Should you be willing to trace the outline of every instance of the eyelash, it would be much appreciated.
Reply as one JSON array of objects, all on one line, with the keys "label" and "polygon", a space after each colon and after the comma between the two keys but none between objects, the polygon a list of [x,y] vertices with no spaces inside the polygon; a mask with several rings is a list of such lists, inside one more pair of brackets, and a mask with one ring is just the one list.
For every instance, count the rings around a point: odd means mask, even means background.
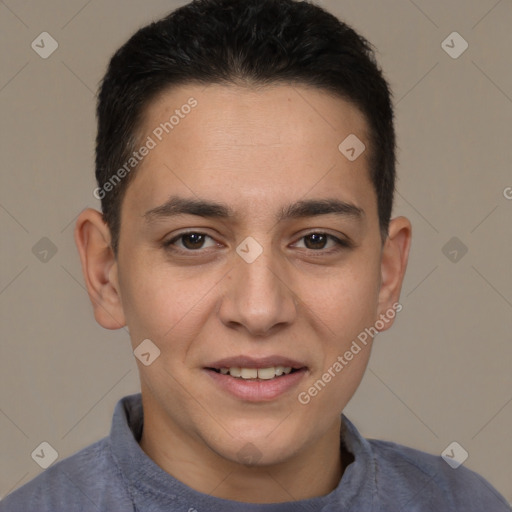
[{"label": "eyelash", "polygon": [[[336,247],[327,250],[323,249],[305,249],[309,252],[314,253],[319,253],[319,255],[328,255],[344,250],[352,248],[353,244],[347,240],[343,240],[330,234],[320,231],[314,231],[302,236],[299,240],[315,234],[325,236],[336,243]],[[211,236],[199,231],[187,231],[189,232],[184,232],[163,243],[164,249],[173,251],[177,253],[189,255],[193,253],[201,253],[202,249],[184,249],[178,248],[173,244],[185,236],[193,234],[206,236],[207,237],[213,239]]]}]

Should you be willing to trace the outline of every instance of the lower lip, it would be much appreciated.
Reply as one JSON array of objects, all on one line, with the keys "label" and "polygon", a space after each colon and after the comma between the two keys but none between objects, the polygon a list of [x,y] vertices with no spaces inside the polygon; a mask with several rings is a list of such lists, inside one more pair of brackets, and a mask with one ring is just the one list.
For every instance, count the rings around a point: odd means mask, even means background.
[{"label": "lower lip", "polygon": [[219,387],[238,398],[248,401],[268,401],[273,400],[296,387],[306,374],[306,369],[303,368],[292,373],[271,379],[267,380],[246,380],[221,374],[214,371],[205,369],[206,372]]}]

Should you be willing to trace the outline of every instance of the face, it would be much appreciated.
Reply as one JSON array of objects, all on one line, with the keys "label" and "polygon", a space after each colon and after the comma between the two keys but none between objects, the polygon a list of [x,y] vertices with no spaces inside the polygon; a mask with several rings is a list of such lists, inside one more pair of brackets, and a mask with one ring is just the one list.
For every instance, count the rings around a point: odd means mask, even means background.
[{"label": "face", "polygon": [[[344,139],[353,133],[369,148],[368,129],[364,117],[353,105],[316,89],[279,85],[256,90],[221,85],[189,86],[165,92],[148,107],[141,131],[142,144],[150,138],[156,143],[142,161],[127,190],[122,206],[118,257],[108,272],[120,302],[107,305],[128,326],[134,350],[148,338],[161,352],[148,367],[138,362],[146,415],[187,441],[232,461],[241,460],[247,450],[255,452],[261,465],[283,462],[320,439],[338,424],[339,416],[360,383],[370,355],[371,336],[355,350],[353,341],[392,307],[398,298],[407,250],[381,241],[375,193],[368,174],[368,149],[352,162],[337,148]],[[178,108],[180,120],[167,133],[160,127]],[[180,109],[192,97],[198,102],[193,108]],[[388,328],[393,322],[390,318],[380,330]]]}]

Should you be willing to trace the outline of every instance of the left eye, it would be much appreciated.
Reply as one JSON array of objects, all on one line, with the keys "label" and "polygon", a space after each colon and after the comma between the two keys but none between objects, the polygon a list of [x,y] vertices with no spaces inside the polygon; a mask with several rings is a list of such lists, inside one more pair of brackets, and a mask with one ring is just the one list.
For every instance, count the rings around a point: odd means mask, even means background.
[{"label": "left eye", "polygon": [[[302,237],[300,240],[306,241],[305,246],[306,249],[314,250],[318,250],[327,249],[337,246],[347,246],[347,243],[331,235],[325,233],[321,233],[311,233]],[[329,247],[325,246],[330,241],[334,244]]]}]

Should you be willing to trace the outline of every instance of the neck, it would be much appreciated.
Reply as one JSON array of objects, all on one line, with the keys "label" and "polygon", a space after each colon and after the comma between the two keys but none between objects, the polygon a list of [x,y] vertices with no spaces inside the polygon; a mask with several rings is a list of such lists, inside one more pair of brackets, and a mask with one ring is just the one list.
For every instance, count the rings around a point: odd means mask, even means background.
[{"label": "neck", "polygon": [[166,423],[157,415],[145,410],[143,434],[140,443],[142,450],[165,471],[194,490],[219,498],[250,503],[280,503],[308,499],[328,494],[337,487],[345,468],[351,461],[351,454],[340,450],[340,435],[341,417],[336,421],[323,436],[296,453],[291,458],[273,465],[259,466],[249,466],[224,458],[210,448],[203,440]]}]

